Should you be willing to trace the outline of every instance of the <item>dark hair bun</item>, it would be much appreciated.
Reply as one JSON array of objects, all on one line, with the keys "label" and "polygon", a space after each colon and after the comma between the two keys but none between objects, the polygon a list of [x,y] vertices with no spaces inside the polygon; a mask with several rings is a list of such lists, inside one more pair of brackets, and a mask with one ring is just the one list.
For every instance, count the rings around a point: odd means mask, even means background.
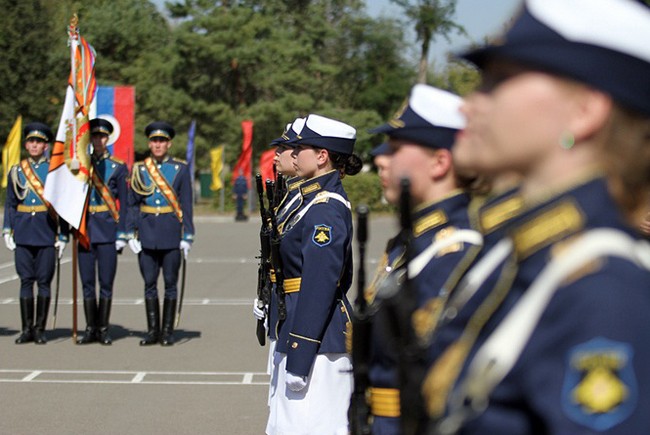
[{"label": "dark hair bun", "polygon": [[363,163],[360,157],[354,154],[352,154],[346,157],[344,168],[345,175],[355,175],[359,173],[363,167]]}]

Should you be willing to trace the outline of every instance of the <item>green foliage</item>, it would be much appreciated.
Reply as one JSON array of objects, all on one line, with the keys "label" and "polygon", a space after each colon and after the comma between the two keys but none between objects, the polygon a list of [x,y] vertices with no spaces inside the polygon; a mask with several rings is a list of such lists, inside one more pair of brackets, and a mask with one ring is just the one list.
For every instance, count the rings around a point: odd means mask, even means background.
[{"label": "green foliage", "polygon": [[[78,13],[80,32],[97,51],[96,74],[99,85],[131,85],[136,87],[136,157],[143,157],[148,151],[143,129],[153,120],[167,120],[175,126],[177,133],[171,154],[184,159],[188,128],[193,119],[198,123],[195,144],[197,170],[209,168],[209,149],[226,143],[226,165],[233,165],[240,152],[242,139],[241,120],[254,120],[253,148],[254,166],[270,141],[281,134],[286,124],[299,116],[317,113],[349,123],[357,129],[356,153],[366,160],[369,150],[384,138],[366,132],[389,119],[406,97],[415,79],[415,64],[404,57],[408,49],[400,23],[392,18],[373,19],[364,14],[362,0],[177,0],[167,2],[168,18],[162,15],[150,0],[0,0],[0,45],[4,60],[0,67],[0,135],[6,137],[17,115],[22,114],[25,121],[42,120],[55,128],[58,124],[70,67],[67,28],[73,13]],[[431,82],[462,93],[472,75],[464,70],[451,69],[440,76],[430,76]]]},{"label": "green foliage", "polygon": [[388,212],[393,210],[393,207],[382,201],[382,191],[378,175],[373,171],[358,173],[356,176],[347,176],[342,180],[343,185],[353,209],[362,204],[367,205],[372,212]]}]

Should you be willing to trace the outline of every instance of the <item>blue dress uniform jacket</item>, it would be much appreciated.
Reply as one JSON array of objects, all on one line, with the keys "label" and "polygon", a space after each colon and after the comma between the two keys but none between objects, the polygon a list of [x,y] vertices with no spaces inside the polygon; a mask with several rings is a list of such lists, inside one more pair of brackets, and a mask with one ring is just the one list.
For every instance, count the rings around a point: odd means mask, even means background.
[{"label": "blue dress uniform jacket", "polygon": [[[40,198],[30,186],[20,164],[11,168],[8,181],[7,195],[5,203],[3,233],[13,233],[15,244],[20,245],[44,247],[53,246],[59,229],[56,220],[51,217],[47,211],[46,206]],[[26,160],[43,185],[47,177],[49,169],[49,160],[44,157],[36,162],[30,158]],[[60,233],[59,240],[68,241],[68,224],[60,220]]]},{"label": "blue dress uniform jacket", "polygon": [[[385,305],[391,298],[395,304],[400,297],[395,288],[397,280],[396,275],[403,273],[404,267],[404,246],[398,235],[389,245],[385,266],[368,290],[367,295],[372,301],[371,311],[376,311],[372,319],[371,357],[369,371],[369,377],[371,388],[371,411],[374,415],[373,432],[380,434],[399,433],[399,390],[401,386],[398,357],[399,340],[392,326],[394,319],[387,311]],[[448,197],[436,202],[422,206],[413,212],[413,238],[411,242],[412,256],[416,257],[432,245],[436,241],[449,236],[458,230],[471,229],[468,208],[470,198],[466,193],[458,191]],[[416,277],[410,281],[411,289],[417,296],[417,307],[424,309],[425,302],[438,297],[440,291],[452,272],[465,257],[470,244],[458,243],[434,256]]]},{"label": "blue dress uniform jacket", "polygon": [[[293,177],[286,180],[287,192],[278,205],[275,211],[278,230],[281,233],[287,219],[301,204],[300,186],[303,181],[301,177]],[[271,293],[271,297],[269,307],[269,337],[274,340],[277,340],[278,313],[277,287],[274,283]]]},{"label": "blue dress uniform jacket", "polygon": [[128,203],[128,193],[126,179],[129,172],[125,163],[106,152],[98,158],[92,157],[92,162],[94,170],[99,176],[119,205],[119,222],[116,222],[111,213],[106,208],[106,204],[100,192],[92,185],[89,198],[89,214],[87,218],[87,227],[89,239],[93,244],[114,242],[118,239],[126,239],[126,226]]},{"label": "blue dress uniform jacket", "polygon": [[486,254],[490,253],[497,243],[504,238],[508,229],[523,211],[523,202],[516,188],[490,198],[486,200],[472,218],[475,226],[479,228],[483,236],[483,245],[479,247],[473,247],[476,251],[470,264],[462,264],[451,274],[455,281],[444,283],[449,295],[444,302],[444,307],[438,315],[430,318],[429,328],[423,331],[422,337],[428,344],[428,360],[433,364],[444,350],[460,336],[471,316],[476,310],[478,306],[495,286],[503,271],[504,261],[495,262],[478,287],[467,293],[465,278],[471,277],[474,267],[484,261]]},{"label": "blue dress uniform jacket", "polygon": [[65,221],[53,218],[48,211],[46,205],[29,182],[21,164],[28,164],[42,187],[46,180],[49,169],[49,162],[45,157],[36,162],[30,158],[12,167],[9,174],[7,196],[5,203],[3,234],[8,233],[13,235],[16,245],[15,258],[16,270],[21,280],[20,298],[33,298],[33,285],[35,281],[38,286],[38,295],[46,298],[50,296],[50,286],[54,273],[56,261],[56,254],[54,246],[58,234],[58,239],[67,242],[69,227]]},{"label": "blue dress uniform jacket", "polygon": [[159,250],[178,249],[181,240],[192,242],[194,237],[191,179],[188,166],[186,162],[166,156],[162,162],[156,164],[165,180],[175,193],[182,212],[182,223],[177,217],[167,199],[155,184],[143,162],[138,162],[134,164],[129,195],[129,210],[126,229],[129,238],[135,237],[140,240],[143,248]]},{"label": "blue dress uniform jacket", "polygon": [[346,295],[352,281],[352,255],[351,251],[352,229],[351,212],[349,206],[336,199],[326,196],[326,192],[335,193],[347,201],[337,170],[305,181],[300,187],[301,204],[289,218],[283,229],[281,249],[285,278],[287,316],[285,321],[279,324],[277,351],[287,354],[286,370],[294,374],[308,376],[317,354],[346,352],[346,336],[350,323],[350,305]]},{"label": "blue dress uniform jacket", "polygon": [[[485,411],[476,413],[459,431],[464,434],[493,433],[505,434],[627,434],[647,432],[650,422],[647,411],[650,407],[650,348],[648,344],[650,336],[650,273],[627,259],[609,256],[592,262],[565,280],[551,299],[512,369],[491,393]],[[467,359],[457,387],[461,386],[469,363],[477,351],[527,290],[549,260],[573,243],[572,237],[594,228],[611,228],[633,235],[634,231],[626,225],[609,193],[605,179],[596,178],[586,182],[526,211],[521,220],[507,231],[514,243],[515,277],[502,302],[482,327]],[[495,302],[493,293],[486,298],[486,302]]]}]

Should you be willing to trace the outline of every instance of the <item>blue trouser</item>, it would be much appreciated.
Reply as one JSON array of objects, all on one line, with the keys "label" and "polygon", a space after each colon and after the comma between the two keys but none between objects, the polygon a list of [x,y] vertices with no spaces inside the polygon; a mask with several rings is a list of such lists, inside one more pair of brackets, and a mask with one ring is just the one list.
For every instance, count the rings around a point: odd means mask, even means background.
[{"label": "blue trouser", "polygon": [[161,267],[162,268],[165,291],[164,297],[168,299],[177,299],[177,288],[178,276],[181,260],[181,253],[180,249],[176,248],[175,249],[161,250],[144,249],[138,254],[140,270],[145,283],[144,295],[146,299],[158,298],[157,282]]},{"label": "blue trouser", "polygon": [[401,432],[400,419],[395,417],[384,417],[374,416],[373,420],[372,429],[372,435],[399,435]]},{"label": "blue trouser", "polygon": [[55,272],[56,256],[56,251],[54,246],[37,246],[17,245],[15,252],[15,265],[17,273],[20,278],[20,298],[34,298],[33,286],[36,281],[38,290],[38,295],[42,297],[50,297],[50,287]]},{"label": "blue trouser", "polygon": [[117,254],[114,241],[109,243],[91,244],[89,249],[85,249],[80,243],[78,252],[79,268],[83,289],[84,299],[96,299],[96,276],[98,277],[100,288],[99,298],[112,298],[114,281],[117,267]]}]

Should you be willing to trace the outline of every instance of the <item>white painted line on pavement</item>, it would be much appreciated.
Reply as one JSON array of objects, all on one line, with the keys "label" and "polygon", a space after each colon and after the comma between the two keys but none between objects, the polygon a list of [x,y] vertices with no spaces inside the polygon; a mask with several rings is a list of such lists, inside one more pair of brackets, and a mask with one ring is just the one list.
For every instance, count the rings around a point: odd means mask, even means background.
[{"label": "white painted line on pavement", "polygon": [[131,381],[131,383],[139,383],[143,380],[146,375],[146,372],[138,372],[133,378]]},{"label": "white painted line on pavement", "polygon": [[[260,372],[165,372],[119,371],[65,370],[32,370],[0,369],[0,383],[17,383],[28,382],[32,383],[97,384],[178,385],[253,385],[268,386],[268,374]],[[198,381],[182,379],[190,376],[217,377],[231,377],[236,380],[202,380]],[[108,375],[128,375],[130,379],[119,380],[107,379]],[[56,380],[56,374],[65,375],[80,375],[78,380],[70,376]],[[23,378],[4,377],[3,375],[27,373]],[[155,380],[155,376],[162,376],[171,377],[171,380]],[[262,376],[262,381],[253,382],[254,376]],[[37,379],[40,375],[55,375],[49,378],[45,377]],[[96,375],[98,379],[88,379],[88,377]],[[151,380],[145,380],[148,376]]]},{"label": "white painted line on pavement", "polygon": [[[184,299],[183,304],[185,306],[247,306],[252,303],[252,299],[222,299],[199,298],[195,299]],[[144,304],[144,299],[140,298],[133,299],[123,298],[118,299],[113,299],[112,305],[129,306],[140,306]],[[6,298],[1,300],[0,301],[0,305],[15,305],[19,304],[19,298]],[[59,298],[59,305],[65,306],[72,305],[72,298]],[[83,303],[78,300],[79,305]]]},{"label": "white painted line on pavement", "polygon": [[32,381],[43,372],[41,371],[34,371],[32,372],[20,380],[22,382],[28,382]]}]

